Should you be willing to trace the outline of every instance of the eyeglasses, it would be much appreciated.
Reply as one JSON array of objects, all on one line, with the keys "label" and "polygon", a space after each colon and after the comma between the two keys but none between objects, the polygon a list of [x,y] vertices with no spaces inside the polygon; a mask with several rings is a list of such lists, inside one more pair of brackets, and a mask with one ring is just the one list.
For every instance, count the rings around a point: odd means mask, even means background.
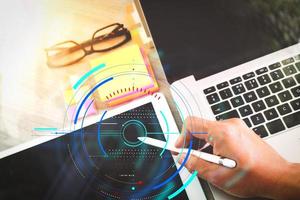
[{"label": "eyeglasses", "polygon": [[86,56],[96,52],[105,52],[116,48],[122,45],[131,40],[131,35],[128,29],[125,28],[123,24],[115,23],[104,27],[98,30],[93,34],[92,39],[84,42],[80,44],[74,41],[66,41],[55,45],[49,48],[45,49],[47,57],[47,65],[50,67],[61,67],[70,65],[76,63],[82,59]]}]

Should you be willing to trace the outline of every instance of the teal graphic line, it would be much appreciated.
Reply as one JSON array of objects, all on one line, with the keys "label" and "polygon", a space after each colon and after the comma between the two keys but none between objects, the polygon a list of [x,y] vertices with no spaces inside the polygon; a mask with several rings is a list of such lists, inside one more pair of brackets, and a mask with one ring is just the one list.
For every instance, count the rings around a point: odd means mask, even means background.
[{"label": "teal graphic line", "polygon": [[197,175],[198,173],[199,172],[195,171],[194,172],[186,182],[176,191],[170,195],[169,194],[168,199],[171,199],[175,197],[183,191],[194,179]]},{"label": "teal graphic line", "polygon": [[[185,122],[183,116],[183,114],[176,101],[174,101],[175,103],[175,105],[177,109],[179,112],[180,117],[183,123],[182,126],[183,124],[183,130],[185,130]],[[181,150],[178,156],[177,157],[176,162],[175,162],[173,166],[175,165],[175,163],[178,163],[179,159],[182,155],[183,151],[183,148],[181,148]],[[184,145],[182,146],[185,146],[186,141],[186,137],[184,137]]]},{"label": "teal graphic line", "polygon": [[99,65],[93,68],[85,74],[74,84],[73,89],[75,89],[76,90],[87,78],[95,72],[103,68],[104,66],[105,68],[105,64],[99,64]]},{"label": "teal graphic line", "polygon": [[[160,156],[161,158],[166,149],[167,143],[168,145],[169,137],[169,133],[167,136],[167,139],[164,147],[160,154]],[[163,112],[161,110],[160,112],[164,120],[167,127],[167,132],[169,132],[169,126],[166,118]]]},{"label": "teal graphic line", "polygon": [[57,131],[58,129],[59,128],[49,127],[37,127],[32,129],[34,130],[32,131]]}]

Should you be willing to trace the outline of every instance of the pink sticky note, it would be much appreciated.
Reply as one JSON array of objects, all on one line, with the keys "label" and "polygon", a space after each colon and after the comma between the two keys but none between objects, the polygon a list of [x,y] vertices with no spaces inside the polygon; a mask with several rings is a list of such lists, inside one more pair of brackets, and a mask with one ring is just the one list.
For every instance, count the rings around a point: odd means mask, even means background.
[{"label": "pink sticky note", "polygon": [[[88,116],[92,115],[97,114],[97,110],[95,104],[95,103],[94,101],[93,103],[91,99],[87,99],[86,102],[85,101],[83,108],[84,106],[85,110],[87,109],[89,105],[90,105],[90,106],[86,114],[86,116]],[[92,102],[92,104],[90,103]]]}]

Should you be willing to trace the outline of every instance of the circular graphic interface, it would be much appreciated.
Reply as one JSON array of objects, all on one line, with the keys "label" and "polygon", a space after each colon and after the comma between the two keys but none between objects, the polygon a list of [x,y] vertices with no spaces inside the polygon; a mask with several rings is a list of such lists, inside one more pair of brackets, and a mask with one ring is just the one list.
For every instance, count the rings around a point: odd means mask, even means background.
[{"label": "circular graphic interface", "polygon": [[147,135],[147,131],[145,127],[142,122],[135,120],[129,120],[122,125],[121,133],[124,140],[124,143],[132,147],[136,147],[144,143],[141,141],[137,138],[140,137],[146,137]]},{"label": "circular graphic interface", "polygon": [[[132,79],[132,87],[123,89],[117,89],[116,92],[111,92],[109,96],[113,99],[116,94],[124,92],[141,93],[144,95],[151,95],[159,101],[161,97],[144,89],[135,87],[135,82],[137,79],[141,80],[149,74],[138,73],[135,69],[135,71],[118,74],[112,77],[108,77],[98,82],[89,90],[82,94],[81,103],[77,107],[70,122],[65,125],[72,130],[76,126],[81,125],[81,129],[71,132],[65,139],[67,146],[69,155],[74,167],[84,182],[85,185],[104,198],[119,199],[187,199],[187,195],[184,189],[196,178],[197,172],[180,178],[181,172],[185,170],[184,166],[190,155],[192,147],[199,149],[200,143],[196,143],[192,140],[183,144],[182,148],[188,148],[187,154],[183,156],[182,151],[175,161],[170,151],[145,144],[137,138],[141,137],[149,137],[163,141],[168,143],[171,134],[180,134],[179,132],[173,133],[169,132],[168,120],[163,112],[155,113],[153,105],[149,103],[108,118],[106,116],[110,111],[108,110],[102,113],[98,122],[88,126],[84,125],[86,115],[95,99],[89,100],[95,92],[110,83],[124,76],[141,77]],[[185,100],[182,95],[177,89],[170,87],[174,94],[178,95],[183,103],[184,107],[179,107],[176,101],[175,104],[180,114],[181,120],[184,120],[184,116],[191,116],[194,109],[189,104],[184,104]],[[162,131],[157,114],[162,119],[167,130]],[[178,161],[180,156],[184,157],[183,162],[179,164]],[[182,110],[187,111],[183,116]],[[82,87],[78,87],[78,91]]]}]

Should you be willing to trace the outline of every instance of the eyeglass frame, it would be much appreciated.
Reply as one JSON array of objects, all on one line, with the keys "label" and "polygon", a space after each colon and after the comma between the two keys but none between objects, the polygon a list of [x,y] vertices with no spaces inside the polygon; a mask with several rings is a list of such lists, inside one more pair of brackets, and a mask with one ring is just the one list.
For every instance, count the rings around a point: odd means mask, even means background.
[{"label": "eyeglass frame", "polygon": [[[94,53],[105,52],[116,48],[126,43],[132,39],[130,32],[127,28],[125,28],[123,24],[118,23],[114,23],[112,24],[111,24],[101,28],[94,32],[91,40],[88,40],[80,44],[75,41],[71,40],[66,41],[62,42],[56,44],[51,47],[45,49],[47,57],[47,65],[50,67],[62,67],[71,65],[78,62],[87,56]],[[84,55],[81,57],[75,60],[65,64],[61,65],[54,65],[49,62],[49,51],[61,49],[56,47],[59,45],[63,44],[66,43],[72,43],[76,46],[68,48],[71,53],[80,49],[84,51]],[[113,46],[104,49],[96,50],[94,48],[94,44],[117,37],[124,35],[125,35],[125,39],[119,43]],[[110,33],[104,35],[96,36],[97,33],[105,29],[117,25],[117,27],[113,29]],[[85,48],[89,46],[90,46],[90,51]]]}]

